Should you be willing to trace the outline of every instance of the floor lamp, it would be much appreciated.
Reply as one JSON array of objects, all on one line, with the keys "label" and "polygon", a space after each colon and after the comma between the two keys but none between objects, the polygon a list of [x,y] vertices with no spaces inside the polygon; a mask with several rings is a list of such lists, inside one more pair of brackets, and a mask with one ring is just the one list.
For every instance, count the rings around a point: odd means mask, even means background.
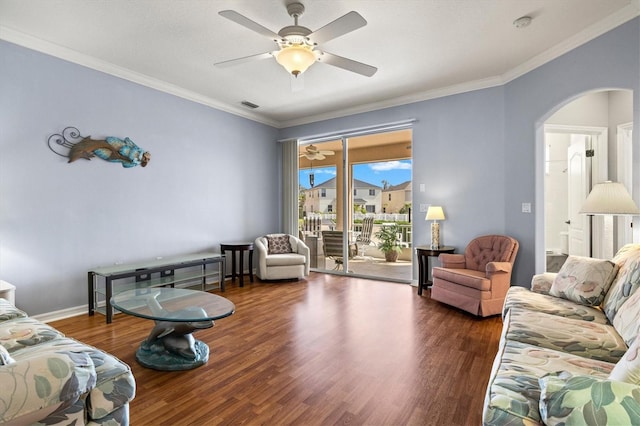
[{"label": "floor lamp", "polygon": [[580,214],[609,216],[631,216],[640,215],[640,211],[623,184],[617,182],[605,181],[594,186],[582,206]]}]

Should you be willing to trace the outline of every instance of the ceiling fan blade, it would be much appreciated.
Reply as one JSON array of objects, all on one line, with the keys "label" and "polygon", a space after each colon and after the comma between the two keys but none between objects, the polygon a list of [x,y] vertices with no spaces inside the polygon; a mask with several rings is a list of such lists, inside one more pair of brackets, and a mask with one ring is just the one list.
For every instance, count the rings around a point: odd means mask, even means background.
[{"label": "ceiling fan blade", "polygon": [[249,29],[273,40],[276,40],[280,39],[279,35],[265,27],[248,18],[233,10],[224,10],[219,12],[219,16],[220,15]]},{"label": "ceiling fan blade", "polygon": [[377,72],[377,68],[373,66],[326,52],[322,52],[319,57],[318,61],[344,69],[350,71],[369,77],[373,76]]},{"label": "ceiling fan blade", "polygon": [[367,22],[360,14],[354,11],[352,11],[331,22],[319,29],[309,35],[309,39],[316,43],[320,44],[328,41],[365,26]]},{"label": "ceiling fan blade", "polygon": [[214,66],[223,67],[233,66],[236,65],[248,62],[265,59],[271,58],[273,56],[271,52],[267,52],[259,54],[252,55],[231,60],[224,61],[215,63]]},{"label": "ceiling fan blade", "polygon": [[324,150],[317,152],[322,155],[333,155],[336,153],[333,151]]}]

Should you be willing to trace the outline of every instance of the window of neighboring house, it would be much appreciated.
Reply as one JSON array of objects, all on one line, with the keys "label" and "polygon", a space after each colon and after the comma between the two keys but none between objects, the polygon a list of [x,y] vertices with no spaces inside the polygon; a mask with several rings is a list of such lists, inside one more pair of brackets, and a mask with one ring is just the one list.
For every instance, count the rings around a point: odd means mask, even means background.
[{"label": "window of neighboring house", "polygon": [[327,207],[327,211],[330,213],[334,212],[333,211],[333,207],[332,205],[328,205]]},{"label": "window of neighboring house", "polygon": [[388,194],[388,199],[390,202],[392,197],[391,194]]},{"label": "window of neighboring house", "polygon": [[320,194],[321,197],[326,197],[326,189],[324,188],[322,188]]},{"label": "window of neighboring house", "polygon": [[375,213],[375,205],[366,205],[365,208],[367,213]]},{"label": "window of neighboring house", "polygon": [[383,213],[386,213],[386,207],[383,207],[382,210]]},{"label": "window of neighboring house", "polygon": [[357,194],[357,189],[354,189],[353,191],[353,195],[356,196]]},{"label": "window of neighboring house", "polygon": [[375,189],[369,189],[369,195],[371,196],[375,196]]}]

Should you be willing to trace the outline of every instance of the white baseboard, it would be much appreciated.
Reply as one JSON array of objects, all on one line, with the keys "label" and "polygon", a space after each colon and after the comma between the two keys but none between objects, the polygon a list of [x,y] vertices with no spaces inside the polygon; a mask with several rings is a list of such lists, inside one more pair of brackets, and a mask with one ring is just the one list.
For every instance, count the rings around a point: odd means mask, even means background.
[{"label": "white baseboard", "polygon": [[42,322],[46,323],[63,319],[80,315],[84,314],[88,315],[88,305],[83,305],[81,306],[73,307],[51,312],[42,314],[35,315],[30,317]]}]

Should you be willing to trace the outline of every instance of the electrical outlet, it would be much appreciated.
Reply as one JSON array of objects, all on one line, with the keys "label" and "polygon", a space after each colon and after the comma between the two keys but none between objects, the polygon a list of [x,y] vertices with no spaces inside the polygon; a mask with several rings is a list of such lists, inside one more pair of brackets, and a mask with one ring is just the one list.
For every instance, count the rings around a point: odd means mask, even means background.
[{"label": "electrical outlet", "polygon": [[421,192],[425,192],[425,184],[423,183],[422,182],[419,186],[419,191]]},{"label": "electrical outlet", "polygon": [[427,212],[428,210],[428,208],[429,204],[420,204],[420,212]]},{"label": "electrical outlet", "polygon": [[522,203],[522,212],[525,213],[531,213],[531,203]]}]

